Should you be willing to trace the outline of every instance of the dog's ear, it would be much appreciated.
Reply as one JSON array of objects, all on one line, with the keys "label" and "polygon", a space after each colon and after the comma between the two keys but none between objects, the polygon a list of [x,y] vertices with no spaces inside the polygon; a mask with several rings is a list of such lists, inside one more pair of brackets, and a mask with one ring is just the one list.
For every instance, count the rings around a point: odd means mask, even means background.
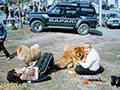
[{"label": "dog's ear", "polygon": [[22,51],[22,47],[20,46],[18,49],[18,53],[20,53]]},{"label": "dog's ear", "polygon": [[78,48],[79,47],[75,47],[74,50],[77,50]]},{"label": "dog's ear", "polygon": [[73,51],[73,53],[77,53],[78,49],[78,47],[75,47]]}]

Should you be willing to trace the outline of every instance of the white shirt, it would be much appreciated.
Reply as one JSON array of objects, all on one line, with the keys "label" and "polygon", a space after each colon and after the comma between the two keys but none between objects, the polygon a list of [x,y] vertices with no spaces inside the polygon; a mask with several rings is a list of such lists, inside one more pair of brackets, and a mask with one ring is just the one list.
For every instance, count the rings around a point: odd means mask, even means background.
[{"label": "white shirt", "polygon": [[80,61],[77,62],[84,68],[87,69],[88,68],[92,71],[97,71],[99,69],[100,65],[100,59],[99,55],[95,49],[93,47],[87,56],[86,61],[85,63]]}]

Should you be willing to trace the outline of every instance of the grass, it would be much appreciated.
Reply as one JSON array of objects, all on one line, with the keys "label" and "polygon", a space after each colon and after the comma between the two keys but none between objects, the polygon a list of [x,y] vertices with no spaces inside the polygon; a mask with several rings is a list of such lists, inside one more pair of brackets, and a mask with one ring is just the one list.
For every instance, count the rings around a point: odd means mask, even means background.
[{"label": "grass", "polygon": [[[23,29],[13,30],[9,29],[11,28],[7,28],[7,34],[8,36],[7,37],[10,41],[11,39],[14,40],[18,39],[21,40],[22,39],[28,34],[29,28],[27,29],[26,27],[26,32],[24,28]],[[27,33],[27,34],[26,35],[26,33]]]}]

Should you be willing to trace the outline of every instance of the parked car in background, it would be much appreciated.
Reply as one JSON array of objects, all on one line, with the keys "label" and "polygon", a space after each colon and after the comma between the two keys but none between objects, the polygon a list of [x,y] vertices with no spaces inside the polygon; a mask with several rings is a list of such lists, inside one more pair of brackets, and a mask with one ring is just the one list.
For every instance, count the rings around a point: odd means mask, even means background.
[{"label": "parked car in background", "polygon": [[57,3],[50,8],[47,12],[30,13],[28,13],[27,18],[32,31],[36,32],[40,32],[43,31],[44,27],[52,26],[57,27],[57,26],[60,27],[71,27],[75,29],[73,30],[76,30],[79,34],[84,35],[88,34],[89,33],[91,28],[96,28],[98,21],[96,12],[94,6],[90,3],[79,3],[75,2],[75,3],[70,2],[68,3],[69,2],[66,2],[62,3]]},{"label": "parked car in background", "polygon": [[104,13],[102,16],[102,18],[103,16],[102,21],[103,19],[102,24],[103,25],[110,28],[115,27],[120,27],[120,18],[119,14],[115,13],[110,13],[105,15]]}]

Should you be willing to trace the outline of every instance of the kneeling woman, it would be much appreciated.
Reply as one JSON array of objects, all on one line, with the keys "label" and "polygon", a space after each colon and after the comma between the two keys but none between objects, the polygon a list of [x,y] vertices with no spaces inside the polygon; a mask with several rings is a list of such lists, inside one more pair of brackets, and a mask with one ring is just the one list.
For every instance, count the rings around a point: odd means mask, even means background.
[{"label": "kneeling woman", "polygon": [[95,49],[91,47],[91,45],[89,42],[85,43],[85,45],[83,45],[84,47],[84,49],[87,55],[86,62],[84,63],[80,61],[77,62],[81,65],[79,66],[77,66],[77,68],[75,70],[77,74],[89,75],[93,75],[103,72],[100,70],[102,70],[100,66],[100,59],[99,55]]}]

